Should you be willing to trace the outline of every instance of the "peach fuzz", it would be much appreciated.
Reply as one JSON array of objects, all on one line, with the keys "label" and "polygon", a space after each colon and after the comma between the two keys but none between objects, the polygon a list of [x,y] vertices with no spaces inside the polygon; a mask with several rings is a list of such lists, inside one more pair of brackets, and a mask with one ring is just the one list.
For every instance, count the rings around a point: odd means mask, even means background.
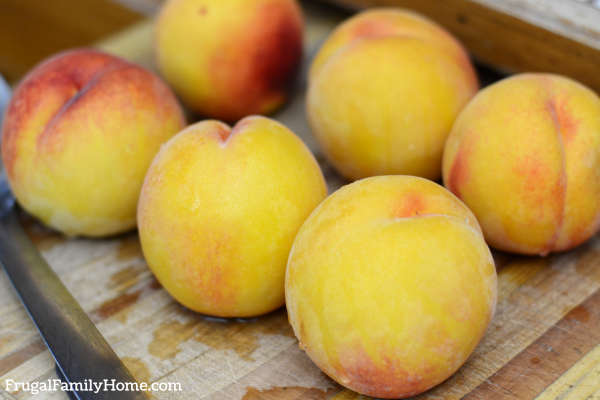
[{"label": "peach fuzz", "polygon": [[268,114],[280,106],[286,99],[288,90],[292,84],[302,56],[303,38],[303,18],[297,0],[168,0],[161,11],[156,24],[155,52],[160,71],[190,109],[204,116],[233,122],[245,116],[253,114]]},{"label": "peach fuzz", "polygon": [[170,140],[155,158],[145,180],[138,207],[139,232],[144,255],[150,267],[160,282],[175,299],[192,310],[219,317],[248,317],[263,314],[282,306],[284,302],[284,277],[286,262],[294,237],[303,221],[326,195],[326,185],[318,164],[304,143],[283,125],[264,117],[253,116],[242,119],[233,129],[218,121],[210,120],[192,125]]},{"label": "peach fuzz", "polygon": [[551,74],[522,74],[502,80],[480,92],[460,114],[447,141],[443,165],[443,172],[445,185],[465,202],[478,218],[488,243],[497,249],[524,254],[539,255],[570,249],[585,241],[598,231],[600,218],[600,99],[595,93],[571,79]]},{"label": "peach fuzz", "polygon": [[341,188],[319,205],[299,230],[289,257],[286,275],[286,304],[290,322],[301,346],[322,371],[342,385],[365,395],[387,398],[409,397],[422,392],[444,381],[462,365],[482,338],[494,312],[497,293],[497,283],[494,262],[475,218],[464,204],[443,187],[422,178],[407,176],[382,176],[363,179]]},{"label": "peach fuzz", "polygon": [[151,72],[114,56],[93,50],[80,49],[62,53],[48,59],[32,70],[17,87],[7,109],[2,129],[2,156],[10,186],[21,206],[46,224],[69,235],[105,236],[133,229],[136,223],[136,204],[147,168],[161,145],[184,126],[185,121],[179,105],[169,88]]},{"label": "peach fuzz", "polygon": [[310,69],[307,102],[307,114],[313,132],[328,159],[342,175],[353,180],[374,175],[397,174],[417,175],[431,179],[439,178],[444,143],[457,115],[478,89],[477,77],[466,52],[458,41],[435,23],[417,14],[400,9],[386,8],[365,11],[341,24],[329,37],[315,58]]}]

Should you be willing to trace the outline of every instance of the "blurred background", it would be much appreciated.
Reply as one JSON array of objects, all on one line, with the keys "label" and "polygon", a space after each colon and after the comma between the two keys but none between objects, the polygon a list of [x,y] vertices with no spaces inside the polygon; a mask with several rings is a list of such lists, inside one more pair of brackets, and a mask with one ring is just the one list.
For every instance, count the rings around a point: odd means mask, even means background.
[{"label": "blurred background", "polygon": [[[159,9],[163,0],[0,0],[0,72],[10,84],[14,84],[33,66],[46,57],[63,49],[90,45],[154,15]],[[513,36],[522,44],[512,42],[511,46],[529,48],[525,51],[514,50],[521,55],[503,54],[507,51],[500,38],[492,43],[484,43],[491,38],[470,35],[469,22],[462,20],[439,18],[443,13],[461,8],[459,2],[453,0],[448,2],[404,0],[326,0],[332,3],[361,6],[378,4],[414,7],[419,11],[437,20],[460,37],[479,60],[498,66],[504,66],[512,70],[555,70],[577,78],[597,88],[599,84],[595,79],[589,77],[590,70],[581,66],[564,65],[560,67],[556,66],[557,60],[535,60],[532,55],[548,53],[542,49],[534,49],[550,41],[554,42],[553,46],[572,49],[563,49],[591,62],[599,53],[588,55],[587,49],[573,48],[574,43],[557,43],[551,38],[540,36],[536,42],[524,43],[540,34],[523,29],[522,36]],[[552,28],[558,27],[558,31],[593,48],[600,45],[600,27],[594,28],[596,12],[600,12],[600,0],[478,0],[473,3],[487,4],[537,25]],[[579,60],[570,60],[563,55],[561,63],[566,64]],[[493,18],[485,23],[494,23]]]},{"label": "blurred background", "polygon": [[88,45],[155,14],[163,0],[0,0],[0,73],[12,84],[38,62],[50,55],[63,49]]},{"label": "blurred background", "polygon": [[[73,47],[89,45],[155,14],[164,0],[0,0],[0,73],[13,85],[27,70],[46,57],[60,50]],[[559,2],[584,4],[600,10],[600,0],[561,0]],[[519,8],[520,0],[502,0],[500,6]],[[538,0],[543,8],[545,2],[550,9],[556,1]],[[361,0],[352,0],[347,2],[361,4]],[[385,5],[393,1],[379,1]]]}]

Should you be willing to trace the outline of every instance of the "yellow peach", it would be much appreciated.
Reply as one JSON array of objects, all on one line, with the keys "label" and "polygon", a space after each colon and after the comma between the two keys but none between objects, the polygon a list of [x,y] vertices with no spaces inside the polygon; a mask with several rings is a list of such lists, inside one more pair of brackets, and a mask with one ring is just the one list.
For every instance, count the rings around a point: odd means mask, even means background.
[{"label": "yellow peach", "polygon": [[361,13],[344,23],[331,34],[311,65],[307,101],[307,114],[314,134],[328,159],[343,176],[353,179],[384,174],[404,174],[417,175],[432,179],[439,179],[444,142],[458,113],[478,89],[477,77],[466,53],[458,41],[436,24],[416,14],[399,9],[375,9]]},{"label": "yellow peach", "polygon": [[487,241],[494,247],[511,252],[540,255],[569,249],[583,242],[597,232],[600,226],[600,98],[590,90],[568,78],[549,74],[522,74],[508,78],[481,91],[465,108],[458,118],[448,139],[444,155],[443,172],[445,185],[469,206],[480,222]]},{"label": "yellow peach", "polygon": [[303,142],[284,126],[270,119],[255,116],[244,118],[232,129],[220,122],[209,120],[189,126],[166,144],[153,161],[143,185],[138,208],[139,231],[143,252],[150,267],[160,282],[175,299],[192,310],[220,317],[248,317],[266,313],[284,305],[284,277],[286,262],[294,237],[303,221],[326,195],[326,185],[318,164]]},{"label": "yellow peach", "polygon": [[303,21],[301,11],[296,0],[167,0],[157,20],[155,50],[159,68],[167,80],[190,109],[205,116],[233,122],[249,114],[264,114],[272,112],[284,102],[302,57],[303,35]]},{"label": "yellow peach", "polygon": [[181,129],[185,122],[179,104],[168,87],[151,72],[114,56],[92,50],[80,49],[59,54],[43,62],[28,74],[16,89],[7,110],[2,129],[2,149],[3,161],[12,190],[22,207],[48,225],[69,235],[103,236],[117,233],[134,228],[136,221],[136,205],[146,170],[161,144]]},{"label": "yellow peach", "polygon": [[341,188],[320,204],[302,226],[294,242],[286,272],[286,304],[290,322],[301,346],[312,360],[328,375],[341,384],[360,393],[377,397],[392,398],[414,396],[444,381],[463,364],[483,336],[495,309],[497,290],[494,262],[475,218],[464,204],[443,187],[422,178],[407,176],[383,176],[363,179]]}]

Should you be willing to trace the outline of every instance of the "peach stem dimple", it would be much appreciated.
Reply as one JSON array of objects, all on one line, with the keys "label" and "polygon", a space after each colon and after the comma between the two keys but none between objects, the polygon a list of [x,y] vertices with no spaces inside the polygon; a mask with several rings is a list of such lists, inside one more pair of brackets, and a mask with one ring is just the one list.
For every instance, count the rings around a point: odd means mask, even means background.
[{"label": "peach stem dimple", "polygon": [[223,126],[219,126],[217,133],[222,144],[225,144],[231,135],[232,132],[230,128],[229,130],[229,127]]}]

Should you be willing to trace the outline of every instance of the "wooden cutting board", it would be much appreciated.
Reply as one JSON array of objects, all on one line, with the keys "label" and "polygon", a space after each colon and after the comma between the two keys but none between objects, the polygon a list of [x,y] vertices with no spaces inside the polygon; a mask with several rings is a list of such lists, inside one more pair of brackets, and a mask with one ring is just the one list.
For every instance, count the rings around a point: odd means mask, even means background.
[{"label": "wooden cutting board", "polygon": [[[319,371],[299,348],[283,309],[253,320],[220,320],[207,318],[189,311],[175,303],[154,278],[144,262],[137,236],[133,233],[106,240],[67,239],[44,228],[24,214],[23,222],[38,248],[138,380],[150,382],[181,382],[183,392],[153,393],[157,399],[349,399],[365,398],[342,388]],[[417,399],[527,399],[600,400],[600,237],[568,253],[547,257],[521,257],[495,252],[499,281],[499,301],[496,315],[485,337],[467,363],[449,380]],[[4,273],[0,273],[0,400],[31,398],[29,392],[6,392],[5,380],[29,382],[56,378],[52,359],[9,284]],[[98,47],[152,68],[152,25],[149,20],[101,43]],[[297,97],[276,117],[292,128],[315,152],[324,169],[331,192],[344,183],[323,160],[305,122],[301,80]],[[307,60],[334,25],[345,16],[312,6],[307,9]],[[36,399],[68,399],[63,392],[37,394]]]}]

